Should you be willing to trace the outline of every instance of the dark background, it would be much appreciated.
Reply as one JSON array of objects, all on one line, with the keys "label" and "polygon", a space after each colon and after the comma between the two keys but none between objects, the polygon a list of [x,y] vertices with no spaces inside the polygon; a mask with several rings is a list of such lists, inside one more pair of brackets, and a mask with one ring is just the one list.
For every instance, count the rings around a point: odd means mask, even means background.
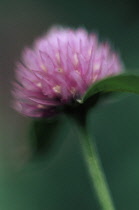
[{"label": "dark background", "polygon": [[[82,210],[99,209],[93,193],[92,193],[88,176],[81,153],[78,139],[72,132],[72,128],[65,118],[61,121],[63,122],[55,132],[55,140],[49,152],[41,157],[37,156],[33,156],[33,150],[27,134],[32,120],[21,116],[10,108],[11,98],[11,82],[14,77],[14,68],[15,62],[19,57],[23,47],[31,44],[34,39],[46,31],[53,25],[57,24],[74,27],[83,26],[88,30],[97,32],[103,40],[109,39],[112,44],[120,53],[126,68],[132,72],[139,72],[139,3],[134,0],[130,1],[122,0],[117,1],[107,0],[103,1],[97,0],[73,0],[69,1],[29,0],[0,0],[0,210],[73,210],[78,209]],[[102,162],[116,206],[118,210],[139,210],[139,103],[139,96],[131,94],[119,101],[98,107],[91,111],[88,118],[88,126],[90,134],[95,136]]]}]

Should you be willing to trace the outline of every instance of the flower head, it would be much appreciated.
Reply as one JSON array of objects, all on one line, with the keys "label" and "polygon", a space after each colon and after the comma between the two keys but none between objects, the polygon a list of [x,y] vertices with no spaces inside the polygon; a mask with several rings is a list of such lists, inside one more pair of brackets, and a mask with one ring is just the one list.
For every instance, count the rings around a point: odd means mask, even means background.
[{"label": "flower head", "polygon": [[46,35],[35,41],[35,42],[32,48],[26,48],[23,52],[21,62],[17,62],[16,75],[17,82],[14,85],[14,89],[13,93],[15,98],[14,106],[16,110],[25,115],[35,117],[50,116],[54,114],[57,107],[63,105],[68,104],[81,98],[90,86],[97,81],[109,76],[115,75],[120,73],[122,69],[122,66],[118,55],[112,51],[108,43],[99,43],[95,34],[89,34],[83,29],[74,30],[67,28],[66,29],[60,28],[52,28]]}]

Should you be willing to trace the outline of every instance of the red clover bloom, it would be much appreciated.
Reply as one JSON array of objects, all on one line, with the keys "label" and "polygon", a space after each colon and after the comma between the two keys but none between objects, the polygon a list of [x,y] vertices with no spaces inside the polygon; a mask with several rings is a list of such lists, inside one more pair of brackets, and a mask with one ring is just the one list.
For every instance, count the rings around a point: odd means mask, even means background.
[{"label": "red clover bloom", "polygon": [[122,64],[117,54],[112,51],[108,43],[99,43],[96,34],[89,34],[83,29],[74,30],[67,28],[56,28],[52,28],[46,35],[35,41],[32,48],[26,48],[23,52],[21,62],[17,62],[16,75],[16,80],[13,92],[15,100],[14,107],[17,111],[27,116],[38,117],[50,116],[54,114],[57,107],[63,105],[70,104],[71,102],[79,100],[91,85],[97,81],[109,76],[116,75],[122,72]]}]

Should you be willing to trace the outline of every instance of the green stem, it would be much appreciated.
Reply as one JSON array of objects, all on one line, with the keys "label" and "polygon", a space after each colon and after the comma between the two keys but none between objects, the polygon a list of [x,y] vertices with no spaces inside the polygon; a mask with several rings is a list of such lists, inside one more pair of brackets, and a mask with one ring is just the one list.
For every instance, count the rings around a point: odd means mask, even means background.
[{"label": "green stem", "polygon": [[81,144],[83,149],[84,155],[88,169],[92,183],[94,187],[95,193],[99,203],[101,209],[104,210],[115,210],[110,193],[105,176],[102,169],[101,165],[95,146],[94,142],[91,141],[86,129],[85,123],[82,123],[82,121],[76,119],[76,124],[78,128],[79,134],[81,140]]}]

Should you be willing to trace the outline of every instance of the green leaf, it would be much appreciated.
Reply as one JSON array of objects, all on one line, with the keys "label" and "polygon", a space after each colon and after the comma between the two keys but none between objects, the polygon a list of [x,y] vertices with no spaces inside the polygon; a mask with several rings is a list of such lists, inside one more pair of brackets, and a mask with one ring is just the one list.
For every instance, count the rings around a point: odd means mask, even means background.
[{"label": "green leaf", "polygon": [[49,120],[47,119],[41,119],[37,120],[34,120],[32,123],[30,130],[30,135],[31,143],[32,151],[34,155],[42,155],[46,153],[48,154],[52,147],[54,142],[52,141],[57,137],[55,137],[57,129],[58,129],[59,122],[58,119]]},{"label": "green leaf", "polygon": [[139,94],[139,76],[135,75],[133,75],[121,74],[121,75],[110,77],[109,77],[98,82],[97,82],[90,87],[87,91],[83,97],[81,101],[82,103],[84,102],[91,97],[96,94],[99,93],[104,92],[102,93],[113,92],[123,92],[134,93]]}]

